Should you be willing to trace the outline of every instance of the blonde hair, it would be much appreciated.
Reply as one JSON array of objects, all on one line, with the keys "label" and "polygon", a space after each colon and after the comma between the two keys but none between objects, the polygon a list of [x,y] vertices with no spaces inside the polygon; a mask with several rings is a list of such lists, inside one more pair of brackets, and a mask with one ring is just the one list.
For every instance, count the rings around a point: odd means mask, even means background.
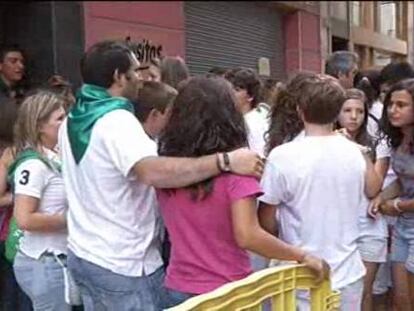
[{"label": "blonde hair", "polygon": [[47,122],[53,112],[60,108],[64,108],[64,98],[57,94],[49,91],[41,90],[36,92],[36,93],[25,98],[19,109],[17,120],[14,127],[14,141],[16,154],[28,148],[31,148],[41,153],[42,153],[40,134],[40,128],[43,123]]}]

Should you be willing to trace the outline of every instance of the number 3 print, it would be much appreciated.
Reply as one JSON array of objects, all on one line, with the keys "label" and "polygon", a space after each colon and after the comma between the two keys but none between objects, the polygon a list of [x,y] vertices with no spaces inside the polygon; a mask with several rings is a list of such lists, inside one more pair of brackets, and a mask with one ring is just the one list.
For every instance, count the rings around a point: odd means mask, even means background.
[{"label": "number 3 print", "polygon": [[19,182],[21,185],[26,185],[29,181],[30,172],[27,170],[23,170],[21,173],[21,180],[20,178]]}]

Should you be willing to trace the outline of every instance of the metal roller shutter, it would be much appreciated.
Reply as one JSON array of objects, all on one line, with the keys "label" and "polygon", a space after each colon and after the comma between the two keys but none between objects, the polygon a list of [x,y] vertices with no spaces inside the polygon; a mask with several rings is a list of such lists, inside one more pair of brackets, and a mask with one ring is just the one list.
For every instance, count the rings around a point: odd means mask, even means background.
[{"label": "metal roller shutter", "polygon": [[259,57],[267,57],[270,61],[270,72],[272,77],[283,78],[284,74],[283,35],[282,36],[281,14],[273,9],[258,6],[251,2],[216,2],[190,1],[185,3],[186,52],[186,61],[192,74],[205,74],[212,66],[220,66],[226,68],[241,66],[253,68],[257,70],[257,66]]}]

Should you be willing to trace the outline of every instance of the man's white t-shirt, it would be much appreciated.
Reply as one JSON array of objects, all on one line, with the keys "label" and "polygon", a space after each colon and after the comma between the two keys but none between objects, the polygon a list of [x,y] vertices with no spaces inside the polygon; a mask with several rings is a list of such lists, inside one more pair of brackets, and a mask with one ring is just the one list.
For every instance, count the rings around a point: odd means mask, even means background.
[{"label": "man's white t-shirt", "polygon": [[79,164],[75,163],[68,139],[66,119],[62,125],[59,134],[59,145],[61,150],[63,163],[63,175],[69,204],[68,221],[69,236],[68,241],[68,247],[76,256],[119,274],[127,276],[140,276],[150,274],[163,265],[158,247],[156,222],[157,218],[156,196],[153,188],[140,182],[131,170],[136,163],[146,157],[157,156],[157,146],[145,133],[141,125],[132,113],[125,110],[115,110],[108,113],[96,122],[92,131],[90,142],[84,155]]},{"label": "man's white t-shirt", "polygon": [[[17,168],[14,177],[14,193],[18,195],[24,195],[39,199],[38,213],[47,214],[64,214],[67,210],[67,204],[65,190],[62,176],[58,169],[49,167],[39,159],[31,159],[23,162]],[[37,232],[25,231],[19,246],[21,252],[34,259],[39,259],[43,253],[48,252],[57,254],[67,254],[67,231],[65,229],[55,232]],[[60,167],[60,161],[56,153],[48,149],[44,148],[45,155],[49,161],[54,161]]]},{"label": "man's white t-shirt", "polygon": [[358,229],[358,216],[364,194],[364,177],[366,165],[360,150],[351,142],[339,135],[330,136],[307,136],[301,139],[284,144],[273,149],[268,157],[261,184],[265,194],[258,199],[265,203],[279,206],[278,213],[280,228],[280,238],[290,244],[300,247],[314,255],[321,257],[329,263],[332,271],[332,285],[334,289],[339,289],[356,281],[364,276],[365,270],[357,247]]},{"label": "man's white t-shirt", "polygon": [[269,113],[270,107],[264,103],[260,103],[257,108],[250,111],[244,115],[245,122],[247,126],[248,140],[249,145],[250,149],[256,152],[261,156],[264,157],[266,144],[265,139],[265,134],[268,130],[270,125],[270,118]]}]

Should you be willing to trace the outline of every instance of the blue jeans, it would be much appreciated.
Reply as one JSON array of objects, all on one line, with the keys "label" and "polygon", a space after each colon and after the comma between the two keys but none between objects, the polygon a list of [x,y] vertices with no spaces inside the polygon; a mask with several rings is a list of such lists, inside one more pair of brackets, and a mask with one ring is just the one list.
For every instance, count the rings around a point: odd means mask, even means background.
[{"label": "blue jeans", "polygon": [[197,295],[193,294],[176,291],[171,289],[165,288],[164,291],[164,295],[162,305],[163,309],[170,308],[180,304],[190,298]]},{"label": "blue jeans", "polygon": [[0,311],[33,311],[32,304],[29,297],[25,294],[17,283],[15,277],[12,264],[8,262],[4,255],[4,241],[0,241]]},{"label": "blue jeans", "polygon": [[87,261],[75,256],[72,252],[69,251],[68,258],[68,267],[80,290],[85,311],[148,311],[156,311],[161,310],[161,298],[163,294],[163,290],[164,272],[162,267],[150,275],[139,277],[131,277],[118,274]]},{"label": "blue jeans", "polygon": [[414,219],[411,215],[408,217],[404,217],[404,215],[398,216],[397,222],[394,227],[394,230],[392,238],[391,255],[391,261],[396,262],[405,263],[405,267],[410,273],[414,273]]},{"label": "blue jeans", "polygon": [[71,310],[70,306],[65,303],[64,296],[64,286],[63,269],[52,255],[43,255],[37,260],[18,252],[15,259],[13,266],[17,282],[25,293],[30,297],[35,311],[67,311]]}]

